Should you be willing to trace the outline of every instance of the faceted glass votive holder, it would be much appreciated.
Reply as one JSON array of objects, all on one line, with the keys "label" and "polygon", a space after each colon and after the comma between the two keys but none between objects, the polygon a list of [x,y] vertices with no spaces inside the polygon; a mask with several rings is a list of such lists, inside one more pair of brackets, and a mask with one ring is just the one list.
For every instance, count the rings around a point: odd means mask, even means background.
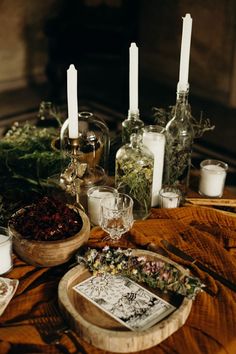
[{"label": "faceted glass votive holder", "polygon": [[176,188],[172,187],[165,187],[161,189],[159,193],[159,204],[161,208],[175,208],[179,207],[181,201],[182,195],[180,190]]},{"label": "faceted glass votive holder", "polygon": [[12,240],[11,236],[10,236],[7,228],[1,227],[0,228],[0,275],[2,275],[10,271],[13,265],[12,256]]},{"label": "faceted glass votive holder", "polygon": [[208,159],[210,160],[205,160],[201,162],[200,167],[200,172],[199,193],[202,195],[207,197],[211,197],[220,198],[223,194],[228,166],[227,164],[221,161],[216,160],[212,160]]},{"label": "faceted glass votive holder", "polygon": [[88,210],[88,214],[91,224],[94,226],[99,225],[100,215],[100,208],[101,210],[100,204],[102,199],[106,197],[112,196],[113,194],[116,195],[118,191],[114,188],[109,186],[95,186],[88,189],[87,194]]}]

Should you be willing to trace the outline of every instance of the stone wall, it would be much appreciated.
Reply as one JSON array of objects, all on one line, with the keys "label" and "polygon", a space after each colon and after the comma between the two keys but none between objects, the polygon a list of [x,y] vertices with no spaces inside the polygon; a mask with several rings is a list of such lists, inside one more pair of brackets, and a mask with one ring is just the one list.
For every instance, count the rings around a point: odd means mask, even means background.
[{"label": "stone wall", "polygon": [[22,87],[28,84],[40,81],[45,80],[45,76],[44,72],[47,59],[47,41],[43,31],[45,19],[53,14],[55,4],[57,0],[38,1],[32,0],[0,0],[0,92]]},{"label": "stone wall", "polygon": [[[166,84],[175,90],[178,81],[180,49],[182,30],[182,18],[186,13],[190,13],[193,19],[193,25],[189,74],[190,92],[199,96],[224,103],[230,107],[236,107],[236,63],[235,59],[236,15],[236,0],[136,0],[139,7],[139,26],[140,70],[141,77],[156,82]],[[55,15],[63,0],[48,0],[44,1],[30,0],[0,0],[0,92],[14,89],[40,82],[45,81],[45,69],[48,58],[47,40],[44,30],[46,20]],[[83,0],[87,6],[96,6],[103,2],[115,6],[119,6],[122,0]],[[134,21],[134,17],[129,20]]]},{"label": "stone wall", "polygon": [[190,13],[193,19],[190,65],[189,70],[189,80],[191,92],[201,97],[205,97],[214,101],[219,101],[229,106],[236,107],[236,90],[235,55],[234,51],[236,30],[235,31],[236,9],[236,2],[233,0],[160,0],[140,0],[140,48],[141,56],[140,63],[143,76],[163,83],[169,85],[175,89],[178,81],[179,71],[179,64],[182,30],[182,18],[186,13]]}]

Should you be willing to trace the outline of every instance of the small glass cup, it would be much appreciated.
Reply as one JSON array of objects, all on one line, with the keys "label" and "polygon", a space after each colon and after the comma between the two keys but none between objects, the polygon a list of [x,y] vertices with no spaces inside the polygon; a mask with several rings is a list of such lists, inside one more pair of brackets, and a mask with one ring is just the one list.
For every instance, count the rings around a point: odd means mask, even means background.
[{"label": "small glass cup", "polygon": [[172,187],[165,187],[161,189],[159,193],[159,204],[161,208],[175,208],[179,207],[181,201],[182,195],[180,190],[176,188]]},{"label": "small glass cup", "polygon": [[122,193],[118,193],[115,195],[110,197],[106,197],[101,200],[101,210],[100,219],[99,223],[102,229],[109,234],[109,235],[104,238],[104,240],[110,240],[114,242],[119,240],[123,234],[130,230],[132,226],[134,221],[133,214],[133,199],[129,195]]},{"label": "small glass cup", "polygon": [[102,199],[106,197],[109,197],[117,194],[117,190],[115,188],[108,186],[95,186],[90,188],[87,192],[88,214],[91,224],[94,226],[99,225],[100,213],[101,209],[100,204]]},{"label": "small glass cup", "polygon": [[228,168],[228,165],[222,161],[214,160],[208,159],[210,160],[205,160],[200,163],[200,174],[199,193],[204,196],[208,197],[212,197],[219,198],[223,195],[224,188],[226,176]]},{"label": "small glass cup", "polygon": [[0,227],[0,275],[4,274],[8,272],[12,269],[13,264],[12,257],[12,238],[9,233],[7,228],[4,227]]}]

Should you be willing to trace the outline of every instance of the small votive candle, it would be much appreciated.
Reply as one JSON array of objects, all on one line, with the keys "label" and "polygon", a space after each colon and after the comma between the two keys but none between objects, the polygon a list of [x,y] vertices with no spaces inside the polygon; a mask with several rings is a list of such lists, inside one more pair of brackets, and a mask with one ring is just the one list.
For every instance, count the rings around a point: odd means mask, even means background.
[{"label": "small votive candle", "polygon": [[1,227],[0,228],[0,275],[7,273],[11,269],[13,264],[12,261],[12,240],[7,228]]},{"label": "small votive candle", "polygon": [[179,206],[181,199],[181,193],[179,189],[172,187],[165,187],[161,189],[159,195],[159,203],[161,208],[175,208]]},{"label": "small votive candle", "polygon": [[88,214],[91,224],[95,226],[95,225],[99,225],[100,213],[101,208],[100,205],[102,199],[110,196],[117,193],[117,191],[115,188],[108,186],[94,186],[96,187],[92,187],[87,191],[88,203]]},{"label": "small votive candle", "polygon": [[205,160],[201,162],[200,167],[200,174],[199,193],[204,196],[211,197],[216,197],[220,198],[222,196],[224,189],[225,182],[228,165],[225,163],[221,161],[215,160]]}]

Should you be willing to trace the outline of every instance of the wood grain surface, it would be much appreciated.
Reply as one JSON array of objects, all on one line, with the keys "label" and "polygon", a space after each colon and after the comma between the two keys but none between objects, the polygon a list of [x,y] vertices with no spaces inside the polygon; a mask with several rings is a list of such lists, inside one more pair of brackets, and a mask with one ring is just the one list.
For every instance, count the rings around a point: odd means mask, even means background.
[{"label": "wood grain surface", "polygon": [[[13,238],[13,246],[14,250],[19,256],[23,260],[29,264],[36,266],[43,267],[50,267],[58,265],[67,262],[80,247],[88,240],[90,232],[90,224],[89,220],[87,216],[83,211],[79,210],[80,215],[82,219],[83,223],[81,230],[73,236],[63,240],[53,241],[34,241],[23,238],[14,228],[10,223],[9,226],[9,231]],[[23,209],[17,212],[19,213],[23,212]]]}]

